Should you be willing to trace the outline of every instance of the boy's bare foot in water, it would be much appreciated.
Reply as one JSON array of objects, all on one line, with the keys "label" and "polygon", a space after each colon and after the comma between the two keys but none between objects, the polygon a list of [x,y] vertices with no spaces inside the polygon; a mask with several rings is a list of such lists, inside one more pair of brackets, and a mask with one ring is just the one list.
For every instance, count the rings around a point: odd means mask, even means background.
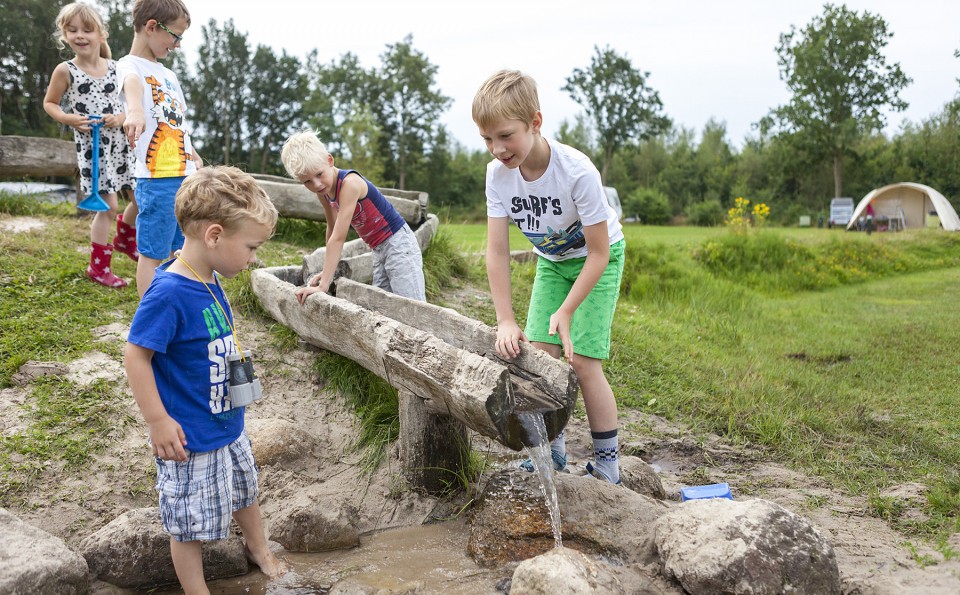
[{"label": "boy's bare foot in water", "polygon": [[244,548],[247,559],[251,562],[259,567],[262,573],[272,579],[278,578],[287,572],[288,568],[285,562],[276,557],[273,552],[265,548],[262,552],[254,553],[245,544]]}]

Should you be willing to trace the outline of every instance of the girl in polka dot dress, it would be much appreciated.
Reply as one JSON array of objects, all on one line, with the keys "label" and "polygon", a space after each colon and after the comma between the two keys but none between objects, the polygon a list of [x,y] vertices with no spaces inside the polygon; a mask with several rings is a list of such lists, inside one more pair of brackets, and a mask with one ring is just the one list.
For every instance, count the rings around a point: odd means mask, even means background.
[{"label": "girl in polka dot dress", "polygon": [[[62,8],[56,20],[57,30],[54,36],[61,50],[67,43],[75,57],[58,65],[53,72],[44,100],[44,109],[57,122],[73,128],[83,197],[93,193],[93,160],[98,159],[99,192],[111,209],[95,213],[91,228],[91,258],[86,273],[92,280],[109,287],[125,287],[127,282],[113,273],[110,266],[113,251],[121,251],[135,261],[140,257],[137,251],[135,224],[138,211],[133,196],[133,156],[123,135],[122,126],[125,118],[119,98],[115,63],[112,59],[103,20],[95,8],[83,2],[74,2]],[[118,214],[118,192],[124,192],[130,202],[122,214]],[[93,132],[100,134],[98,155],[93,155]],[[92,128],[93,116],[101,116],[103,124],[101,128]],[[116,235],[111,243],[107,238],[116,219]]]}]

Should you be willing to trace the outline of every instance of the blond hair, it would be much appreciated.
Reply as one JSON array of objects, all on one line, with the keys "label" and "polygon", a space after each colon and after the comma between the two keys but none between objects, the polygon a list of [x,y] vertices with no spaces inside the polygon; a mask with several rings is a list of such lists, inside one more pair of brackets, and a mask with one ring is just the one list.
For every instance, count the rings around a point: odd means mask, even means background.
[{"label": "blond hair", "polygon": [[540,109],[536,83],[532,77],[516,70],[500,70],[489,77],[481,86],[475,96],[472,106],[472,118],[479,128],[486,128],[502,120],[519,120],[530,126],[535,115]]},{"label": "blond hair", "polygon": [[236,230],[241,224],[250,221],[275,229],[278,213],[269,197],[252,176],[235,167],[229,166],[210,166],[202,168],[185,179],[176,195],[175,204],[175,215],[185,235],[199,235],[203,223],[218,223],[227,231]]},{"label": "blond hair", "polygon": [[67,46],[66,36],[68,27],[75,17],[79,17],[83,25],[91,28],[100,33],[100,58],[109,59],[113,56],[110,47],[107,42],[108,32],[101,15],[94,7],[83,2],[74,2],[61,8],[55,20],[56,30],[53,35],[54,40],[58,49],[63,51]]},{"label": "blond hair", "polygon": [[316,132],[308,130],[293,134],[285,142],[281,151],[281,159],[288,174],[295,179],[303,175],[315,173],[320,167],[328,162],[330,154],[323,143],[319,139]]},{"label": "blond hair", "polygon": [[135,0],[132,11],[134,31],[139,32],[151,19],[166,24],[173,22],[180,18],[184,18],[188,27],[191,23],[190,13],[182,0]]}]

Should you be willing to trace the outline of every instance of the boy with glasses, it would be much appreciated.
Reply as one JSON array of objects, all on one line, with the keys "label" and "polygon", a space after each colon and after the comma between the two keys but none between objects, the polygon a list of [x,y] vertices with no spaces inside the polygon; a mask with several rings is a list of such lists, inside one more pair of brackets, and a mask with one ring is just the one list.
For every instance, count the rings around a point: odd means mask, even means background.
[{"label": "boy with glasses", "polygon": [[134,37],[130,53],[117,62],[120,99],[124,102],[127,116],[123,126],[125,136],[136,156],[136,183],[135,198],[141,213],[136,221],[140,255],[136,275],[137,289],[141,298],[153,279],[156,268],[183,245],[184,238],[174,215],[174,200],[182,181],[203,165],[192,145],[184,95],[176,74],[159,62],[179,46],[184,33],[191,23],[189,13],[182,0],[135,0],[133,7]]}]

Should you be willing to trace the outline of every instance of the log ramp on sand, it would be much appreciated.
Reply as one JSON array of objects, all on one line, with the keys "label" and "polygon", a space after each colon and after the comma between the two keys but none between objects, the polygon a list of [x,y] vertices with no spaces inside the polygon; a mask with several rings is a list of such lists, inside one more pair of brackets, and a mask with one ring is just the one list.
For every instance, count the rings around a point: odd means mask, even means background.
[{"label": "log ramp on sand", "polygon": [[[515,360],[502,360],[495,353],[495,329],[454,310],[398,296],[371,286],[372,255],[361,239],[346,242],[330,294],[313,293],[302,306],[293,292],[322,267],[324,247],[304,258],[304,265],[255,269],[251,275],[253,292],[271,317],[294,330],[305,342],[349,358],[382,378],[398,390],[400,409],[400,459],[404,474],[411,485],[433,493],[442,491],[453,473],[458,475],[464,470],[468,428],[518,451],[539,441],[522,422],[526,414],[541,413],[550,441],[563,429],[572,413],[578,390],[575,373],[567,363],[537,349],[525,348]],[[414,231],[424,251],[440,225],[435,215],[427,215]]]}]

